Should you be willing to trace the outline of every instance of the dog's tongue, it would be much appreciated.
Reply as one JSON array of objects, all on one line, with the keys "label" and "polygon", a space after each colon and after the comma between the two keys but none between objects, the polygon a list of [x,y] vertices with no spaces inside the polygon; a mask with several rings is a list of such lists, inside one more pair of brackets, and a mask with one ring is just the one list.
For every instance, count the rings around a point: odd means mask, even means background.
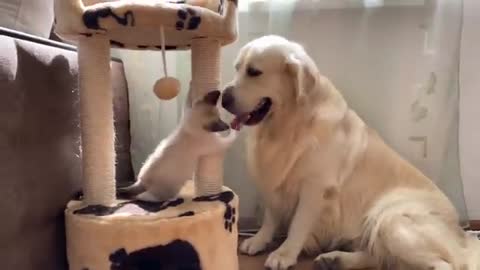
[{"label": "dog's tongue", "polygon": [[231,128],[238,131],[242,128],[245,122],[249,120],[251,114],[247,113],[245,114],[244,114],[237,116],[232,120],[231,124]]}]

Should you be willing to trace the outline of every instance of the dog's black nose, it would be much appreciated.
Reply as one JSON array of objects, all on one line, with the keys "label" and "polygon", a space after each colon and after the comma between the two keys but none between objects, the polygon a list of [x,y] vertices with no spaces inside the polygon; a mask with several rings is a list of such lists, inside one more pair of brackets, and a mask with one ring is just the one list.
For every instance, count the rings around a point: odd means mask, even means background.
[{"label": "dog's black nose", "polygon": [[234,97],[232,93],[233,89],[233,86],[228,86],[224,91],[222,95],[222,107],[228,110],[231,109],[234,103]]}]

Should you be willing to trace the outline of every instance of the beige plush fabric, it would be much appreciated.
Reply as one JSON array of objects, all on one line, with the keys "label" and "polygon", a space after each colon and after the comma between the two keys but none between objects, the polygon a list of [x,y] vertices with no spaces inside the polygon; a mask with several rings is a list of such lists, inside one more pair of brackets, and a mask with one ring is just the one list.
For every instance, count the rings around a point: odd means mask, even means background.
[{"label": "beige plush fabric", "polygon": [[68,243],[68,257],[70,270],[78,270],[91,269],[99,270],[118,269],[142,269],[148,265],[149,269],[238,270],[238,260],[236,252],[237,242],[237,221],[238,197],[230,190],[226,188],[218,195],[202,197],[193,197],[194,190],[193,182],[188,182],[178,198],[168,202],[160,203],[148,203],[137,201],[118,202],[115,207],[95,206],[84,206],[78,201],[71,202],[66,212],[67,239]]}]

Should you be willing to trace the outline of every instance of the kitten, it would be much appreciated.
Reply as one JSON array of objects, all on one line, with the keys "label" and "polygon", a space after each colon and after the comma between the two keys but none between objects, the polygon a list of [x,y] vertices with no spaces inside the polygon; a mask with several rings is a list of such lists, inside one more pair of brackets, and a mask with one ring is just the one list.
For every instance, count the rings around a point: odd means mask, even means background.
[{"label": "kitten", "polygon": [[131,186],[119,189],[118,195],[130,197],[134,196],[138,199],[149,201],[162,201],[170,199],[176,196],[187,180],[192,179],[195,168],[199,157],[204,155],[224,152],[232,144],[236,137],[236,131],[231,130],[227,136],[223,136],[218,132],[229,130],[230,126],[221,120],[216,105],[220,96],[220,91],[211,91],[198,101],[187,101],[187,105],[179,125],[168,137],[162,140],[153,153],[149,156],[139,172],[137,182]]}]

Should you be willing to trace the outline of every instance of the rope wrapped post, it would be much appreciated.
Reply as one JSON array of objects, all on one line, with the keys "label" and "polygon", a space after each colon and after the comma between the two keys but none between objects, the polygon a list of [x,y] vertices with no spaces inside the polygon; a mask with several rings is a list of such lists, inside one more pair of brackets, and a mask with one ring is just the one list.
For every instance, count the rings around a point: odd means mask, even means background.
[{"label": "rope wrapped post", "polygon": [[219,155],[211,154],[213,155],[202,156],[198,161],[197,168],[194,176],[195,188],[195,193],[200,196],[206,196],[220,193],[222,189],[223,183],[223,169],[224,155]]},{"label": "rope wrapped post", "polygon": [[98,35],[90,37],[83,37],[79,39],[78,50],[79,76],[80,100],[80,114],[82,142],[83,174],[83,183],[84,203],[88,205],[112,205],[115,201],[115,160],[113,110],[113,94],[110,71],[110,46],[108,38]]},{"label": "rope wrapped post", "polygon": [[[219,89],[220,85],[220,63],[221,45],[220,41],[206,38],[200,38],[192,40],[192,76],[191,87],[189,95],[190,99],[195,100],[210,91]],[[202,196],[216,194],[222,190],[223,182],[223,163],[224,155],[214,155],[202,156],[198,161],[196,170],[194,175],[195,189],[196,194]]]}]

